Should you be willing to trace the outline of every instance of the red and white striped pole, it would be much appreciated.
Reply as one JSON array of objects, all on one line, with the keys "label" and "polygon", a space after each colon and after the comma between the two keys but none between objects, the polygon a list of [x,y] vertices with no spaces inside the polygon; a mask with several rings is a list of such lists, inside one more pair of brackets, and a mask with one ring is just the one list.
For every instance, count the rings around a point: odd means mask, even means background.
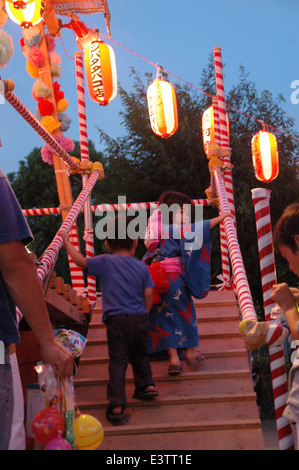
[{"label": "red and white striped pole", "polygon": [[[221,253],[222,265],[223,287],[224,290],[228,290],[231,288],[230,281],[230,265],[228,249],[226,237],[225,230],[223,222],[220,222],[220,241]],[[215,142],[221,147],[221,138],[219,118],[217,97],[213,97],[212,102],[213,107],[214,125],[214,130]],[[215,175],[211,175],[211,186],[215,185],[214,176]]]},{"label": "red and white striped pole", "polygon": [[[77,51],[75,54],[76,78],[77,86],[78,112],[79,120],[80,142],[81,156],[81,161],[89,162],[89,151],[86,114],[85,93],[84,80],[83,57],[81,52]],[[84,236],[86,252],[87,257],[94,257],[94,236],[91,206],[91,196],[89,195],[84,206],[84,215],[85,229]],[[93,276],[87,276],[88,290],[88,299],[91,304],[95,303],[97,299],[96,294],[96,278]],[[87,175],[82,174],[82,185],[84,186],[87,180]]]},{"label": "red and white striped pole", "polygon": [[[115,204],[107,204],[95,205],[91,206],[92,212],[108,211],[129,210],[127,209],[135,210],[139,210],[156,209],[158,206],[158,202],[144,202],[139,203]],[[57,208],[22,209],[23,216],[32,216],[51,215],[60,214],[60,207],[55,207]],[[194,205],[202,205],[207,206],[211,205],[211,201],[208,199],[195,199],[190,202]]]},{"label": "red and white striped pole", "polygon": [[[256,314],[248,282],[238,241],[234,221],[229,217],[224,218],[224,224],[230,257],[231,261],[234,280],[243,320],[248,319],[252,320],[256,322],[257,320]],[[229,205],[223,180],[221,170],[219,166],[214,166],[213,169],[219,200],[221,212],[229,212]]]},{"label": "red and white striped pole", "polygon": [[[83,206],[86,199],[91,192],[98,179],[100,174],[100,170],[95,170],[90,176],[86,184],[80,193],[78,197],[74,203],[70,211],[60,228],[60,230],[65,231],[69,233],[75,221]],[[41,263],[37,270],[38,276],[42,282],[45,278],[45,277],[51,268],[56,262],[57,257],[61,248],[63,244],[63,239],[62,235],[58,232],[47,249],[44,253],[42,258]]]},{"label": "red and white striped pole", "polygon": [[[252,196],[255,213],[258,242],[260,266],[264,304],[265,318],[267,322],[271,322],[271,311],[276,305],[270,296],[272,291],[272,285],[277,283],[274,251],[272,233],[270,210],[270,203],[269,205],[271,191],[263,188],[252,189]],[[275,346],[269,345],[269,353],[272,382],[279,446],[281,450],[290,450],[294,449],[294,441],[292,431],[289,420],[282,415],[285,408],[288,394],[288,386],[283,345]]]},{"label": "red and white striped pole", "polygon": [[[224,86],[222,58],[221,51],[221,47],[215,47],[213,53],[214,51],[214,57],[215,75],[216,81],[217,99],[219,119],[220,128],[221,144],[221,148],[230,148],[229,143],[229,136],[227,127],[226,114],[226,107]],[[235,218],[235,209],[232,176],[231,171],[229,167],[231,163],[229,156],[223,157],[223,162],[228,165],[224,172],[224,182],[228,200],[229,204],[230,211]]]}]

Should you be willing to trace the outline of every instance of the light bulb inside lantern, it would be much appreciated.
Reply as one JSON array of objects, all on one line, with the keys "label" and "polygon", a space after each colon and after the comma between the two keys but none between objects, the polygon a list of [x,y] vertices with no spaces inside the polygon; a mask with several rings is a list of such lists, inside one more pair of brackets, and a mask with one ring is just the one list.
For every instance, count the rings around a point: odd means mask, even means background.
[{"label": "light bulb inside lantern", "polygon": [[269,136],[267,132],[261,132],[260,135],[260,145],[262,157],[262,163],[264,175],[266,180],[269,180],[271,176],[272,171],[271,156],[271,149],[270,140]]}]

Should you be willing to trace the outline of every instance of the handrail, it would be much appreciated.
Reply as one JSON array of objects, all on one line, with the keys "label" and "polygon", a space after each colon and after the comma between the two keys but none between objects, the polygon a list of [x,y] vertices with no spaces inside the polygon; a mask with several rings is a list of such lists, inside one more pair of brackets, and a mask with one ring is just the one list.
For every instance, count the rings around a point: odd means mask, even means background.
[{"label": "handrail", "polygon": [[57,257],[61,248],[63,244],[63,236],[59,233],[62,229],[68,233],[71,229],[88,196],[91,192],[95,184],[99,177],[103,178],[103,172],[101,172],[101,169],[95,169],[91,174],[87,182],[74,203],[69,213],[49,246],[43,254],[38,267],[37,271],[39,279],[43,281],[49,271],[56,262]]},{"label": "handrail", "polygon": [[[109,211],[134,210],[144,209],[145,210],[150,209],[154,209],[158,207],[158,202],[142,202],[138,203],[116,204],[103,204],[95,205],[91,206],[92,212],[103,211],[101,212]],[[58,215],[62,209],[67,210],[68,208],[64,207],[63,208],[57,207],[50,208],[42,208],[22,209],[23,216],[30,216],[53,215]],[[191,201],[193,205],[200,205],[209,206],[213,204],[213,201],[210,199],[195,199]]]},{"label": "handrail", "polygon": [[[257,318],[245,270],[236,232],[235,225],[232,218],[226,217],[224,220],[224,225],[232,267],[233,274],[236,287],[237,296],[239,301],[242,317],[244,319],[249,319],[257,322]],[[210,171],[214,177],[218,195],[220,208],[221,212],[230,212],[229,206],[222,176],[221,168],[224,164],[215,156],[214,158],[210,155]]]}]

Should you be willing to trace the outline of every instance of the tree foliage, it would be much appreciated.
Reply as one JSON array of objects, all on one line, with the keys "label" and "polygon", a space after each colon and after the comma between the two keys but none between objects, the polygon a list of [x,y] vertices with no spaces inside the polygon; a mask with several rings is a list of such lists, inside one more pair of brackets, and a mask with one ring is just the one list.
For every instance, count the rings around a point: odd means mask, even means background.
[{"label": "tree foliage", "polygon": [[[119,92],[123,106],[121,114],[126,131],[125,137],[114,140],[100,130],[100,138],[106,145],[106,180],[119,181],[118,193],[111,193],[109,197],[114,198],[119,194],[126,195],[128,201],[156,201],[161,193],[170,188],[187,194],[192,198],[206,198],[205,191],[210,185],[210,177],[206,156],[203,149],[201,122],[202,114],[211,103],[210,95],[216,95],[214,67],[212,56],[207,66],[203,71],[199,85],[207,94],[200,93],[186,85],[176,84],[179,120],[179,127],[175,135],[166,140],[155,135],[151,129],[147,110],[146,95],[147,87],[154,77],[147,73],[143,78],[132,68],[133,90],[128,92],[121,88]],[[282,107],[284,100],[282,96],[275,98],[266,90],[259,93],[243,67],[240,67],[238,84],[232,87],[226,96],[230,125],[230,144],[232,151],[231,161],[234,166],[232,170],[238,237],[246,271],[257,311],[262,313],[262,295],[255,218],[251,190],[257,187],[265,187],[271,190],[270,204],[272,221],[274,225],[285,207],[289,204],[299,199],[297,164],[299,144],[285,134],[295,135],[293,119],[288,118]],[[251,141],[253,135],[261,129],[261,123],[251,117],[268,124],[270,133],[273,128],[279,129],[285,133],[276,133],[280,158],[280,172],[278,178],[266,185],[256,180],[252,164]],[[218,283],[216,276],[221,272],[219,228],[213,230],[212,269],[212,283]],[[294,284],[297,280],[278,255],[276,259],[278,279]],[[205,208],[205,218],[217,216],[217,209]],[[111,183],[110,188],[116,187]]]}]

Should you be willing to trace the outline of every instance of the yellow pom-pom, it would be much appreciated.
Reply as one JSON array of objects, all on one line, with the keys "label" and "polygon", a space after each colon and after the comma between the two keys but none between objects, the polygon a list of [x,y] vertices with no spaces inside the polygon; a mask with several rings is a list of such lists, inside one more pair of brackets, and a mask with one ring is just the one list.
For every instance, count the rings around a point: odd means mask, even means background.
[{"label": "yellow pom-pom", "polygon": [[104,177],[104,170],[103,165],[99,162],[94,162],[93,164],[92,171],[99,171],[99,179],[105,178]]},{"label": "yellow pom-pom", "polygon": [[74,175],[72,174],[77,174],[80,170],[80,160],[78,158],[71,156],[73,157],[71,157],[74,162],[78,165],[76,169],[72,169],[72,168],[69,169],[70,173],[70,174]]},{"label": "yellow pom-pom", "polygon": [[223,162],[219,159],[214,157],[215,158],[212,158],[209,162],[209,170],[212,175],[214,169],[216,166],[221,168],[223,166]]},{"label": "yellow pom-pom", "polygon": [[65,98],[61,99],[57,102],[57,110],[59,113],[63,113],[68,107],[69,103],[67,99]]},{"label": "yellow pom-pom", "polygon": [[44,116],[41,120],[41,124],[47,131],[51,133],[55,130],[61,127],[61,122],[56,121],[52,116]]},{"label": "yellow pom-pom", "polygon": [[26,69],[29,75],[34,78],[38,78],[39,76],[39,68],[34,65],[29,61],[27,59],[26,65]]}]

